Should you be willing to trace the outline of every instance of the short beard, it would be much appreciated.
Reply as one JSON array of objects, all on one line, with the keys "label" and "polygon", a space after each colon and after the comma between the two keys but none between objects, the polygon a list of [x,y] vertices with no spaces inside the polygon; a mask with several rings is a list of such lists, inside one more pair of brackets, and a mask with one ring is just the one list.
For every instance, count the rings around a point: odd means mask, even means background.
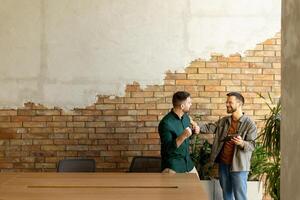
[{"label": "short beard", "polygon": [[237,111],[237,109],[233,109],[229,110],[227,108],[227,112],[228,114],[233,113],[236,111]]}]

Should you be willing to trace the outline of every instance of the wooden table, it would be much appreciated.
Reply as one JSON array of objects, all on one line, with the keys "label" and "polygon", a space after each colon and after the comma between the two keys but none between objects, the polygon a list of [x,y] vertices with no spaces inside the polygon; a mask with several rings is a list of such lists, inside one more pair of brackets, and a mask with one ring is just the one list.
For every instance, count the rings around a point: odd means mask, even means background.
[{"label": "wooden table", "polygon": [[171,174],[149,173],[0,173],[0,200],[87,200],[160,200],[204,200],[208,199],[207,195],[195,174]]}]

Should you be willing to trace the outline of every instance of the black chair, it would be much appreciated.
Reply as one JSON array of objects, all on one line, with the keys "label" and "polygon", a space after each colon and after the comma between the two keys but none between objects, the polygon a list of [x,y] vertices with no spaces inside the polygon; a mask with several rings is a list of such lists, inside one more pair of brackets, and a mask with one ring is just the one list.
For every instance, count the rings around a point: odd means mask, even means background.
[{"label": "black chair", "polygon": [[161,159],[160,157],[156,157],[144,156],[146,157],[141,156],[138,156],[134,157],[131,163],[129,170],[129,172],[161,172]]},{"label": "black chair", "polygon": [[96,166],[95,160],[93,159],[63,159],[65,160],[60,160],[58,164],[58,167],[57,171],[60,172],[95,172]]}]

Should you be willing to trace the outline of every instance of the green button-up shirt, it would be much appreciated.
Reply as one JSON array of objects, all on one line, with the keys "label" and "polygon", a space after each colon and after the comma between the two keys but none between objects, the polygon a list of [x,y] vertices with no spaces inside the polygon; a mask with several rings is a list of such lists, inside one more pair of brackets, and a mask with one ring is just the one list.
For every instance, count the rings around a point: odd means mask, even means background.
[{"label": "green button-up shirt", "polygon": [[189,149],[189,145],[190,141],[187,139],[177,148],[176,142],[176,138],[183,133],[184,129],[190,125],[190,119],[186,113],[180,119],[177,114],[171,111],[160,121],[158,129],[161,141],[161,150],[162,166],[162,170],[169,168],[177,172],[188,172],[193,169],[194,165],[190,157]]}]

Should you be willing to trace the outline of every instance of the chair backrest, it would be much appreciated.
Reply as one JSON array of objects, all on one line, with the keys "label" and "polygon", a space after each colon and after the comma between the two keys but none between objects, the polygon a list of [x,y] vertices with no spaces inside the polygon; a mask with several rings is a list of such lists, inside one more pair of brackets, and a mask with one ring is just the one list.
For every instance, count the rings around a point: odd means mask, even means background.
[{"label": "chair backrest", "polygon": [[134,157],[131,163],[130,167],[129,172],[161,172],[161,159],[160,157],[156,157],[144,156],[146,157],[141,156],[138,156]]},{"label": "chair backrest", "polygon": [[96,167],[95,160],[93,159],[63,159],[65,160],[60,160],[58,164],[58,168],[57,171],[60,172],[95,172]]}]

